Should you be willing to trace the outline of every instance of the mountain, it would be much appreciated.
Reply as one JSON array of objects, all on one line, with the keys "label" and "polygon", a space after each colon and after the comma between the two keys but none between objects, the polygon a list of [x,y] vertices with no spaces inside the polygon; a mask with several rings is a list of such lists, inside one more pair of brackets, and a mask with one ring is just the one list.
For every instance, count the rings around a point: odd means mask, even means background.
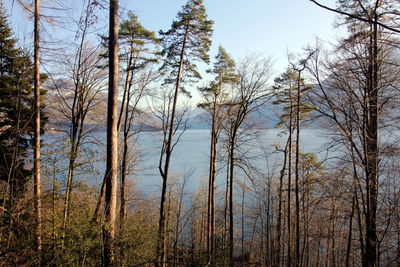
[{"label": "mountain", "polygon": [[[46,132],[63,132],[69,129],[70,123],[71,123],[68,117],[71,112],[71,107],[73,104],[74,95],[73,86],[70,82],[60,79],[53,84],[48,84],[44,86],[47,92],[44,100],[46,104],[45,112],[49,120],[46,126]],[[84,129],[93,132],[97,132],[106,131],[107,111],[107,95],[105,90],[100,91],[94,91],[85,97],[91,100],[89,111],[86,116],[85,119]],[[133,130],[141,129],[145,131],[156,131],[160,129],[159,124],[155,118],[151,113],[142,110],[138,110],[139,115],[134,120]],[[119,102],[119,109],[122,102]]]},{"label": "mountain", "polygon": [[[276,115],[280,112],[281,108],[275,105],[273,105],[268,102],[268,105],[264,105],[259,107],[258,109],[254,111],[249,115],[248,119],[254,122],[258,127],[263,128],[273,128],[277,125],[279,121],[279,117]],[[196,108],[191,114],[190,121],[190,129],[210,129],[210,116],[208,112],[200,108]]]}]

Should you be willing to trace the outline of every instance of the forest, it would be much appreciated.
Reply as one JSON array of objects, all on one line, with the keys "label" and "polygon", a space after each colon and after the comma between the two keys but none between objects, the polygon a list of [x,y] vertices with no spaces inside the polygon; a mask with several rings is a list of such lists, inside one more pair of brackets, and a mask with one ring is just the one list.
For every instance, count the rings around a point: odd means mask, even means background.
[{"label": "forest", "polygon": [[[141,21],[141,12],[135,9],[135,1],[115,0],[0,0],[0,266],[331,266],[400,266],[400,38],[400,2],[396,0],[301,0],[301,5],[311,5],[324,14],[334,15],[334,27],[340,29],[341,35],[329,40],[310,39],[300,53],[287,51],[286,67],[277,72],[272,57],[254,53],[239,58],[213,39],[213,32],[224,18],[209,19],[205,0],[183,0],[184,4],[170,20],[169,28],[157,31],[150,30]],[[16,19],[26,25],[26,31],[14,26]],[[240,43],[240,35],[231,40]]]}]

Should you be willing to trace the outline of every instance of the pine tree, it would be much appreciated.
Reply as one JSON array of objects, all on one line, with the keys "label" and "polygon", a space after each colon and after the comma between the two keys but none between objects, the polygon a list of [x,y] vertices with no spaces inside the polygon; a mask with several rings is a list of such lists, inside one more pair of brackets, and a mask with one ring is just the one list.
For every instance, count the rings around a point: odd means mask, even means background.
[{"label": "pine tree", "polygon": [[165,32],[159,32],[162,35],[163,53],[166,59],[161,69],[169,74],[165,81],[166,84],[174,84],[175,88],[171,114],[169,123],[169,127],[165,153],[164,167],[159,169],[163,180],[160,208],[158,236],[158,260],[162,262],[165,261],[165,245],[164,234],[165,214],[164,209],[166,197],[166,191],[168,178],[168,174],[173,145],[174,124],[178,94],[180,90],[187,92],[182,85],[186,82],[192,82],[202,77],[197,70],[195,61],[209,62],[209,57],[207,53],[211,44],[212,26],[213,22],[207,19],[205,8],[203,4],[203,0],[190,0],[183,6],[182,11],[178,13],[177,20],[172,23],[171,29]]},{"label": "pine tree", "polygon": [[[312,87],[306,85],[304,80],[301,76],[301,72],[294,68],[290,68],[279,77],[275,79],[275,90],[277,90],[277,98],[274,104],[284,104],[283,111],[280,117],[280,121],[277,126],[286,125],[289,131],[287,146],[285,150],[285,158],[287,148],[288,160],[288,169],[287,212],[288,242],[287,246],[288,256],[288,264],[292,263],[292,255],[291,224],[291,200],[292,156],[293,133],[296,128],[295,171],[295,214],[296,222],[295,237],[296,237],[294,254],[295,258],[294,263],[297,267],[299,265],[300,251],[300,239],[299,210],[300,206],[299,191],[299,157],[300,153],[299,149],[300,121],[313,109],[303,101],[301,101],[301,94],[312,88]],[[280,252],[280,248],[278,245],[278,255]],[[282,168],[285,170],[286,166]]]},{"label": "pine tree", "polygon": [[222,127],[221,125],[223,118],[221,118],[220,106],[223,104],[226,98],[227,94],[224,90],[226,86],[234,84],[238,82],[238,76],[236,72],[236,65],[234,61],[222,46],[219,46],[218,53],[215,58],[214,68],[208,72],[215,74],[215,77],[208,87],[200,88],[201,93],[203,94],[204,102],[200,103],[199,106],[205,109],[210,113],[211,119],[211,134],[209,172],[209,180],[207,212],[207,249],[211,259],[211,264],[213,264],[214,259],[213,255],[214,253],[215,213],[214,188],[216,173],[217,145],[220,131]]},{"label": "pine tree", "polygon": [[133,138],[132,128],[134,119],[138,112],[137,107],[140,101],[146,94],[145,90],[148,84],[152,79],[150,73],[143,75],[146,70],[151,68],[151,64],[156,63],[159,55],[158,48],[159,41],[154,32],[148,30],[142,26],[137,17],[133,12],[128,12],[128,17],[121,22],[119,31],[120,51],[120,58],[123,66],[122,69],[125,77],[123,95],[117,128],[122,129],[122,150],[120,170],[120,210],[119,225],[120,245],[119,249],[120,253],[120,264],[124,266],[125,256],[125,249],[123,241],[125,236],[125,223],[127,210],[126,207],[126,181],[129,171],[129,165],[130,159],[129,154],[131,141]]}]

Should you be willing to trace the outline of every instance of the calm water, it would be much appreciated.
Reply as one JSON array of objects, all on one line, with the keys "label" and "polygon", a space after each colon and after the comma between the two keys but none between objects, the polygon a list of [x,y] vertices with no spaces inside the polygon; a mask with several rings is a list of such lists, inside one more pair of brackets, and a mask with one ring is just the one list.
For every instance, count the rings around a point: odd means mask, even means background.
[{"label": "calm water", "polygon": [[[181,175],[188,170],[193,170],[188,187],[192,190],[196,189],[201,183],[207,179],[208,172],[209,142],[210,134],[208,129],[194,129],[192,130],[187,130],[182,136],[173,153],[171,160],[171,167],[170,171],[171,175]],[[139,135],[136,147],[136,152],[140,155],[135,174],[130,179],[134,180],[138,187],[140,189],[147,193],[157,192],[161,185],[161,178],[158,171],[158,163],[160,150],[161,138],[160,133],[154,132],[144,132]],[[248,145],[242,149],[248,151],[246,155],[255,156],[250,162],[262,171],[266,171],[268,164],[270,171],[276,168],[282,160],[282,153],[271,154],[278,144],[282,148],[288,136],[280,134],[280,130],[276,129],[272,129],[263,131],[256,136],[252,136]],[[324,158],[323,146],[327,139],[321,130],[313,129],[303,129],[301,135],[301,147],[303,152],[312,152],[318,154],[319,158]],[[84,179],[91,184],[99,184],[102,178],[104,171],[104,161],[100,160],[91,164],[86,167],[86,171],[78,173],[78,179]],[[54,143],[59,146],[66,142],[60,140],[60,135],[52,135],[44,138],[45,143],[49,144]],[[91,149],[97,153],[95,157],[101,157],[104,153],[104,147],[95,145],[91,145]],[[95,133],[95,140],[101,144],[105,138],[105,133]],[[61,159],[58,164],[65,167],[67,162]],[[65,173],[60,175],[59,179],[65,179]],[[224,183],[221,176],[217,183]]]}]

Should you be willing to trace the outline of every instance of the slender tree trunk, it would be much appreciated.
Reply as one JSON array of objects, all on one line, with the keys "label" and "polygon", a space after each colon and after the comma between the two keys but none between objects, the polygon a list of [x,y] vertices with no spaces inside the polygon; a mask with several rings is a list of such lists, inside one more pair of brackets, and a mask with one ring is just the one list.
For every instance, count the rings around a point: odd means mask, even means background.
[{"label": "slender tree trunk", "polygon": [[108,100],[107,127],[107,153],[106,174],[105,178],[106,182],[105,189],[105,223],[103,227],[104,235],[104,260],[105,266],[115,266],[115,247],[116,215],[117,193],[118,159],[118,86],[118,17],[118,0],[110,0],[109,47],[109,77]]},{"label": "slender tree trunk", "polygon": [[367,156],[366,160],[367,186],[367,203],[366,226],[366,261],[365,265],[369,267],[373,267],[377,266],[377,244],[376,223],[378,184],[378,43],[378,35],[377,16],[376,9],[371,27],[370,60],[369,72],[370,78],[370,88],[368,88],[368,115],[366,135],[367,135],[366,142]]},{"label": "slender tree trunk", "polygon": [[97,219],[100,215],[102,210],[101,208],[103,204],[103,201],[105,197],[106,185],[106,174],[105,172],[100,190],[98,200],[97,200],[95,209],[93,214],[92,223],[96,222]]},{"label": "slender tree trunk", "polygon": [[180,191],[178,206],[178,209],[176,215],[175,230],[175,234],[173,247],[174,255],[174,262],[177,262],[178,260],[178,246],[180,234],[180,227],[181,215],[183,206],[185,185],[186,185],[186,181],[184,180],[181,188]]},{"label": "slender tree trunk", "polygon": [[335,229],[336,205],[336,196],[333,196],[332,202],[331,213],[329,221],[330,223],[328,231],[327,247],[326,254],[325,262],[325,266],[335,266]]},{"label": "slender tree trunk", "polygon": [[396,213],[397,221],[396,225],[397,235],[397,249],[396,253],[397,259],[397,267],[400,267],[400,213],[399,215],[400,210],[398,206],[397,209],[397,215]]},{"label": "slender tree trunk", "polygon": [[242,193],[241,214],[241,247],[242,261],[241,265],[244,266],[245,262],[244,247],[244,214],[245,196],[245,192],[246,188],[245,181],[244,179],[243,191]]},{"label": "slender tree trunk", "polygon": [[287,161],[288,141],[287,143],[284,150],[284,159],[282,168],[280,172],[279,184],[278,193],[278,208],[277,235],[277,239],[276,256],[275,260],[276,266],[280,266],[281,262],[281,257],[282,233],[281,235],[282,229],[282,207],[283,201],[282,197],[283,185],[283,179],[285,175],[286,169]]},{"label": "slender tree trunk", "polygon": [[[119,123],[122,117],[122,113],[124,113],[123,131],[123,146],[121,167],[120,180],[120,215],[119,234],[120,244],[122,240],[123,241],[125,234],[126,205],[126,182],[128,159],[128,150],[129,134],[131,125],[131,121],[129,118],[129,114],[130,92],[130,88],[131,88],[129,80],[130,71],[128,71],[124,90],[124,94],[126,99],[126,102],[122,108],[120,112]],[[124,257],[125,259],[124,247],[120,246],[119,250],[120,254],[120,262],[121,266],[124,266]],[[131,54],[129,61],[131,63],[132,54]],[[128,68],[131,67],[129,63]],[[119,124],[118,129],[121,126]]]},{"label": "slender tree trunk", "polygon": [[[120,210],[119,235],[120,243],[123,242],[125,234],[125,230],[126,208],[126,184],[127,164],[128,140],[126,131],[124,129],[124,133],[123,150],[121,167],[120,188]],[[121,266],[124,266],[124,255],[125,255],[123,246],[120,246],[119,250],[120,254],[120,260]],[[126,123],[125,126],[123,127],[126,127]]]},{"label": "slender tree trunk", "polygon": [[[95,222],[98,217],[100,216],[102,203],[103,203],[105,195],[105,178],[103,178],[103,181],[100,189],[100,193],[97,201],[95,210],[93,215],[92,222]],[[120,115],[118,119],[118,131],[119,131],[122,121],[122,119],[123,107],[127,105],[129,102],[129,100],[127,104],[126,101],[125,103],[127,96],[125,92],[130,86],[132,83],[132,79],[128,78],[130,75],[130,71],[128,71],[126,80],[125,80],[123,100],[121,104],[122,105]],[[133,55],[131,53],[129,61],[131,63]],[[128,69],[129,67],[131,65],[128,65]]]},{"label": "slender tree trunk", "polygon": [[[64,205],[64,209],[62,223],[62,230],[61,245],[63,249],[65,239],[67,222],[69,214],[70,207],[73,182],[75,167],[75,161],[76,161],[82,135],[82,131],[84,120],[83,112],[81,103],[82,97],[82,93],[83,87],[81,83],[81,69],[83,66],[82,62],[83,54],[83,48],[87,29],[88,25],[88,16],[86,16],[84,25],[85,29],[82,34],[81,38],[77,57],[78,59],[76,72],[75,85],[73,99],[71,107],[71,115],[70,122],[71,120],[70,142],[69,163],[68,167],[67,182]],[[87,3],[90,5],[90,2]]]},{"label": "slender tree trunk", "polygon": [[75,153],[75,142],[74,139],[71,143],[70,157],[69,162],[67,179],[67,183],[65,195],[64,205],[64,209],[61,229],[62,229],[61,243],[62,249],[64,246],[64,242],[66,234],[66,229],[67,223],[70,207],[70,203],[72,188],[73,178],[75,166],[75,158],[76,160]]},{"label": "slender tree trunk", "polygon": [[216,146],[217,142],[216,129],[216,95],[213,102],[212,117],[211,137],[210,152],[210,158],[209,181],[208,201],[207,208],[208,206],[207,214],[207,218],[208,222],[207,227],[207,250],[209,254],[210,260],[210,264],[213,265],[214,241],[214,228],[215,224],[214,215],[215,210],[214,205],[214,188],[216,161]]},{"label": "slender tree trunk", "polygon": [[52,257],[55,258],[56,256],[56,230],[56,218],[57,216],[56,211],[56,207],[58,199],[58,184],[57,177],[56,164],[56,160],[53,161],[54,167],[53,165],[53,170],[52,199],[52,253]]},{"label": "slender tree trunk", "polygon": [[[228,218],[227,220],[228,214],[229,202],[228,197],[229,199],[229,188],[230,160],[230,156],[228,155],[227,164],[226,175],[225,194],[224,213],[224,259],[224,264],[227,265],[227,250],[226,250],[228,242],[228,233],[227,235],[228,229]],[[230,148],[228,148],[228,154],[230,153]]]},{"label": "slender tree trunk", "polygon": [[173,188],[171,187],[168,193],[167,208],[167,212],[165,221],[164,234],[165,237],[164,242],[165,251],[164,255],[163,262],[167,262],[169,257],[169,246],[170,240],[169,242],[170,236],[170,220],[172,204],[172,192]]},{"label": "slender tree trunk", "polygon": [[230,167],[229,175],[230,173],[229,182],[229,261],[231,266],[235,265],[234,264],[234,213],[233,206],[234,198],[233,200],[234,182],[234,166],[235,162],[234,157],[235,146],[236,136],[236,130],[234,130],[231,137],[230,144],[230,150],[229,154],[230,160],[229,159]]},{"label": "slender tree trunk", "polygon": [[301,73],[302,72],[298,71],[297,83],[297,87],[296,120],[296,148],[295,171],[295,207],[296,217],[295,230],[296,234],[295,247],[295,265],[300,267],[300,212],[299,189],[299,158],[300,150],[299,152],[300,132],[300,105],[301,95],[300,77]]},{"label": "slender tree trunk", "polygon": [[320,266],[320,257],[321,251],[320,253],[321,249],[321,238],[318,238],[317,247],[317,253],[316,262],[316,266]]},{"label": "slender tree trunk", "polygon": [[164,266],[163,262],[165,249],[164,235],[165,213],[165,207],[166,195],[165,197],[168,179],[168,175],[172,150],[173,137],[176,108],[177,101],[181,79],[182,71],[184,63],[184,54],[185,52],[188,33],[188,24],[186,27],[181,50],[179,67],[177,76],[175,84],[175,89],[172,109],[170,122],[169,127],[168,136],[165,153],[166,153],[164,168],[162,175],[163,182],[162,187],[161,197],[160,204],[159,225],[158,230],[158,244],[157,249],[158,261],[161,262],[161,266]]},{"label": "slender tree trunk", "polygon": [[309,211],[310,203],[310,191],[309,182],[308,178],[305,178],[305,194],[304,198],[305,198],[304,212],[304,231],[303,254],[302,258],[304,258],[304,265],[302,266],[309,266],[310,245],[309,231],[310,219]]},{"label": "slender tree trunk", "polygon": [[353,220],[354,215],[355,203],[355,198],[353,195],[352,201],[352,205],[351,212],[349,220],[348,238],[347,242],[346,257],[346,267],[348,267],[350,266],[349,262],[350,258],[351,247],[352,241]]},{"label": "slender tree trunk", "polygon": [[291,89],[290,87],[289,94],[290,104],[289,125],[288,158],[288,183],[287,188],[288,186],[287,193],[287,228],[288,232],[287,247],[287,266],[290,267],[292,264],[291,253],[292,255],[291,244],[292,239],[291,236],[291,185],[292,163],[292,146],[293,124],[293,102]]},{"label": "slender tree trunk", "polygon": [[41,230],[42,226],[41,205],[41,164],[40,160],[41,154],[41,143],[40,139],[41,127],[41,119],[40,108],[41,104],[40,95],[40,62],[39,47],[40,43],[39,28],[39,10],[40,0],[35,0],[34,17],[34,86],[34,104],[35,120],[34,143],[34,190],[35,208],[36,220],[35,241],[36,249],[38,256],[40,265],[41,260],[42,242],[42,235]]}]

